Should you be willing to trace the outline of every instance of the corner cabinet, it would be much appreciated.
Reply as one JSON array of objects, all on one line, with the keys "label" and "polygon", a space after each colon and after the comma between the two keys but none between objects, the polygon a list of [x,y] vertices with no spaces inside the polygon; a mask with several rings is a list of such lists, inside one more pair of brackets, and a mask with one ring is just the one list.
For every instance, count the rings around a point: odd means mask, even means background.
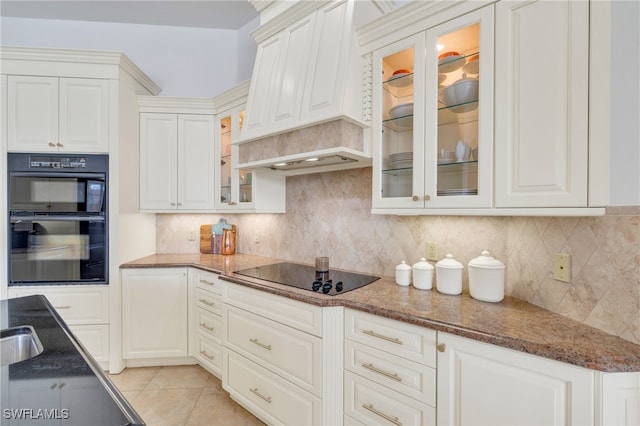
[{"label": "corner cabinet", "polygon": [[430,209],[453,208],[479,208],[490,207],[492,202],[493,44],[493,5],[489,5],[374,51],[372,55],[373,77],[372,122],[373,144],[373,210],[383,212],[388,209],[403,211],[409,214]]},{"label": "corner cabinet", "polygon": [[139,98],[140,114],[140,210],[148,212],[209,211],[214,210],[214,147],[215,133],[213,108],[210,101],[202,101],[172,98],[160,98],[144,96]]},{"label": "corner cabinet", "polygon": [[8,116],[7,127],[8,150],[14,152],[62,152],[105,153],[109,152],[110,122],[110,79],[71,78],[8,75],[7,112]]}]

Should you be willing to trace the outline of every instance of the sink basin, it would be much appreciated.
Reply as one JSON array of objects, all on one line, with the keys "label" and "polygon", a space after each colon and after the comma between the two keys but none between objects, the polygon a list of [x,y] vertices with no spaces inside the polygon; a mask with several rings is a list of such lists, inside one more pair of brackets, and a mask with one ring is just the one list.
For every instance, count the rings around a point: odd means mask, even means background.
[{"label": "sink basin", "polygon": [[0,366],[9,365],[32,358],[43,352],[43,347],[33,327],[29,326],[19,326],[0,331]]}]

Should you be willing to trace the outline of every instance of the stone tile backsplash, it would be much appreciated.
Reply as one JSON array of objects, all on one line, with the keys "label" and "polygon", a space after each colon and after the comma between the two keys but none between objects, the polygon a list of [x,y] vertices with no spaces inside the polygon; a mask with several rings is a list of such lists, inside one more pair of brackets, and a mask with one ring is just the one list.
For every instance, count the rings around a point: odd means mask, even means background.
[{"label": "stone tile backsplash", "polygon": [[[393,276],[395,267],[402,259],[411,265],[425,255],[427,241],[438,241],[440,257],[450,252],[458,260],[465,264],[486,249],[506,264],[506,293],[634,342],[640,343],[640,208],[609,208],[603,217],[509,217],[419,216],[371,215],[371,168],[363,168],[338,172],[314,174],[287,178],[287,214],[157,214],[157,253],[198,252],[199,241],[188,241],[189,231],[198,234],[200,225],[216,222],[221,216],[238,226],[237,248],[240,252],[311,264],[317,256],[329,256],[332,267]],[[572,279],[570,284],[554,280],[552,274],[553,254],[559,252],[571,254]],[[255,230],[260,230],[262,235],[259,243],[255,243]]]}]

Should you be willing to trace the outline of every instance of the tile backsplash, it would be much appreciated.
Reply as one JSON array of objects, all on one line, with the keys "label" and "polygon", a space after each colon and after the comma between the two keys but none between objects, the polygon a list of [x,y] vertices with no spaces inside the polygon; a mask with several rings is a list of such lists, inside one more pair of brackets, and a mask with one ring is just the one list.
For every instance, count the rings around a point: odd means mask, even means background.
[{"label": "tile backsplash", "polygon": [[[238,227],[237,247],[240,252],[311,264],[317,256],[329,256],[331,267],[393,276],[395,266],[403,260],[412,265],[425,255],[427,241],[438,241],[440,258],[449,253],[464,264],[487,249],[506,265],[506,293],[634,342],[640,343],[640,208],[609,208],[603,217],[496,217],[371,215],[371,168],[365,168],[336,172],[287,177],[287,214],[168,214],[157,214],[157,253],[198,252],[199,241],[188,241],[189,231],[198,234],[200,225],[215,222],[222,216]],[[571,255],[571,284],[552,279],[553,254],[559,252]],[[260,243],[255,242],[256,230],[261,232]]]}]

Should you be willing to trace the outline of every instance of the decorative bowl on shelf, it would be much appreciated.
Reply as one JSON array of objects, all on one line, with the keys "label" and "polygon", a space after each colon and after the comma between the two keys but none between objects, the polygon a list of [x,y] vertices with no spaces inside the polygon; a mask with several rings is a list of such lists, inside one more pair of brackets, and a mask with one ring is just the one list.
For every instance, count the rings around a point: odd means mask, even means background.
[{"label": "decorative bowl on shelf", "polygon": [[467,61],[467,62],[463,67],[463,72],[476,75],[479,73],[479,54],[478,54],[471,56]]},{"label": "decorative bowl on shelf", "polygon": [[392,86],[397,87],[404,87],[409,85],[413,83],[413,80],[411,71],[407,69],[399,69],[394,72],[391,78],[388,79],[386,83]]},{"label": "decorative bowl on shelf", "polygon": [[438,56],[438,71],[441,73],[449,73],[459,69],[466,64],[466,59],[457,52],[446,52]]},{"label": "decorative bowl on shelf", "polygon": [[396,119],[402,117],[413,116],[413,102],[407,102],[405,103],[399,104],[389,109],[389,117],[392,119]]},{"label": "decorative bowl on shelf", "polygon": [[478,92],[479,83],[477,78],[468,78],[465,76],[442,90],[444,104],[452,110],[452,111],[457,113],[470,111],[477,108]]}]

